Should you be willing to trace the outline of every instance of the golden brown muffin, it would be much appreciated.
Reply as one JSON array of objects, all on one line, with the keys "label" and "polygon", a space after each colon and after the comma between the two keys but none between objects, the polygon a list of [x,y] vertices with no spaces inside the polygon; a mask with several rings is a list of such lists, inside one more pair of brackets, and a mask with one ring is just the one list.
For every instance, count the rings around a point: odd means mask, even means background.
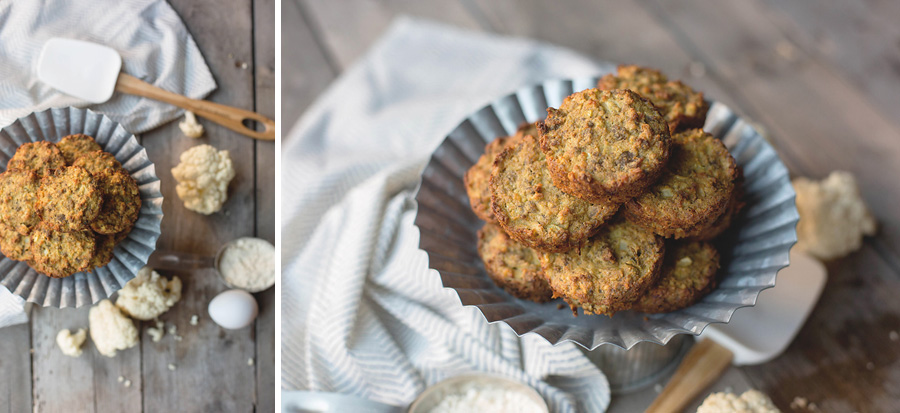
[{"label": "golden brown muffin", "polygon": [[90,223],[98,216],[102,200],[101,192],[98,188],[94,178],[85,169],[75,166],[70,166],[54,170],[50,175],[43,178],[39,192],[38,205],[43,219],[43,223],[47,228],[59,231],[77,231],[89,228]]},{"label": "golden brown muffin", "polygon": [[95,249],[95,235],[89,231],[62,232],[52,230],[41,225],[31,233],[31,251],[33,255],[33,268],[39,272],[54,278],[63,278],[88,269]]},{"label": "golden brown muffin", "polygon": [[618,73],[605,75],[598,83],[598,89],[605,90],[629,89],[650,100],[665,119],[672,134],[686,129],[703,127],[709,106],[705,101],[701,92],[696,92],[691,88],[679,81],[669,81],[666,76],[657,70],[631,65],[623,65],[618,67]]},{"label": "golden brown muffin", "polygon": [[699,241],[708,241],[717,237],[726,231],[731,225],[742,210],[746,203],[742,199],[744,194],[743,185],[743,175],[740,167],[737,165],[738,176],[735,182],[735,188],[732,196],[729,200],[724,213],[712,224],[708,227],[704,229],[697,235],[690,239]]},{"label": "golden brown muffin", "polygon": [[478,251],[484,263],[486,271],[492,280],[499,286],[515,297],[541,303],[551,300],[552,292],[541,270],[539,255],[540,253],[517,242],[509,237],[497,224],[487,223],[478,233]]},{"label": "golden brown muffin", "polygon": [[63,137],[60,142],[56,144],[63,156],[67,165],[72,165],[77,158],[90,152],[99,151],[103,149],[97,144],[93,137],[83,134],[75,134]]},{"label": "golden brown muffin", "polygon": [[105,234],[95,234],[95,251],[89,263],[87,271],[92,272],[96,269],[106,266],[112,259],[114,255],[113,252],[117,243],[116,238],[117,234],[103,235]]},{"label": "golden brown muffin", "polygon": [[719,255],[716,249],[709,243],[696,241],[690,242],[676,242],[667,243],[666,250],[666,255],[659,280],[639,299],[632,304],[632,309],[638,311],[646,313],[659,313],[675,311],[692,305],[715,287],[715,276],[719,266]]},{"label": "golden brown muffin", "polygon": [[558,109],[548,108],[548,118],[539,124],[541,149],[545,154],[549,171],[555,185],[567,193],[595,203],[611,202],[623,202],[638,195],[658,178],[669,158],[670,136],[665,121],[649,101],[628,90],[604,91],[589,89],[567,96]]},{"label": "golden brown muffin", "polygon": [[21,234],[5,224],[0,224],[0,251],[8,258],[19,261],[30,261],[33,257],[30,249],[31,241],[30,234],[24,235]]},{"label": "golden brown muffin", "polygon": [[47,176],[50,171],[66,166],[65,161],[59,149],[52,143],[44,141],[26,143],[20,146],[7,164],[7,170],[28,170],[33,171],[41,176]]},{"label": "golden brown muffin", "polygon": [[464,183],[472,210],[479,218],[487,222],[496,222],[490,205],[491,201],[490,178],[492,166],[496,156],[508,147],[512,146],[521,141],[522,137],[527,134],[536,137],[534,124],[527,124],[520,127],[517,133],[512,136],[498,138],[486,145],[484,153],[474,165],[464,174]]},{"label": "golden brown muffin", "polygon": [[134,224],[131,224],[124,230],[118,233],[114,234],[113,235],[116,244],[117,244],[125,240],[128,236],[134,227]]},{"label": "golden brown muffin", "polygon": [[664,237],[684,238],[698,236],[711,227],[726,209],[729,201],[732,198],[737,171],[735,161],[722,142],[699,129],[693,129],[675,135],[671,159],[660,179],[642,195],[626,203],[624,208],[626,216],[634,222]]},{"label": "golden brown muffin", "polygon": [[0,174],[0,220],[14,230],[23,235],[29,234],[32,228],[40,222],[40,213],[36,206],[40,184],[40,178],[35,172],[28,170],[9,170]]},{"label": "golden brown muffin", "polygon": [[508,148],[496,157],[493,167],[490,184],[492,193],[492,210],[499,223],[510,236],[526,246],[544,251],[558,252],[568,250],[585,242],[608,219],[615,213],[619,205],[611,202],[594,204],[562,192],[554,186],[546,168],[545,156],[539,148],[536,138],[526,135],[518,145]]},{"label": "golden brown muffin", "polygon": [[117,161],[113,155],[104,151],[100,150],[87,153],[77,158],[73,163],[74,166],[82,167],[83,168],[92,174],[95,175],[101,171],[112,169],[120,169],[122,168],[121,164]]},{"label": "golden brown muffin", "polygon": [[98,172],[94,176],[103,198],[99,214],[91,224],[91,229],[100,234],[115,234],[127,229],[135,222],[138,217],[141,206],[140,192],[136,182],[128,173],[121,169],[111,169]]},{"label": "golden brown muffin", "polygon": [[618,311],[630,308],[632,302],[639,298],[657,280],[664,255],[664,241],[656,235],[619,217],[607,225],[586,244],[564,253],[544,253],[541,257],[542,268],[556,297],[563,297],[572,308],[581,307],[586,314],[601,314],[612,315]]}]

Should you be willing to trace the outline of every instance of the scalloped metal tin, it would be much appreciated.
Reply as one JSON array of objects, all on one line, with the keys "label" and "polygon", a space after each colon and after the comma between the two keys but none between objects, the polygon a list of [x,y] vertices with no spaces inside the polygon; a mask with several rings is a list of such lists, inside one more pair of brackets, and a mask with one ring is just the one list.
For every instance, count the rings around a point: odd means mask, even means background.
[{"label": "scalloped metal tin", "polygon": [[777,272],[789,264],[789,250],[796,241],[796,225],[798,217],[788,171],[770,144],[750,125],[721,103],[712,102],[704,129],[723,141],[744,171],[746,182],[745,211],[717,244],[723,259],[718,288],[691,307],[665,314],[651,315],[629,311],[617,313],[612,317],[581,314],[574,318],[568,308],[558,309],[561,300],[540,304],[514,298],[492,283],[487,276],[476,250],[476,233],[483,223],[471,212],[462,179],[467,169],[477,161],[487,143],[499,136],[511,135],[521,123],[537,121],[545,117],[547,106],[558,107],[564,98],[573,92],[595,87],[599,77],[569,80],[553,80],[517,91],[484,107],[463,120],[436,149],[422,173],[416,198],[418,208],[415,223],[421,232],[419,247],[427,253],[430,267],[439,273],[444,287],[455,290],[464,306],[476,306],[490,323],[505,322],[519,335],[537,334],[552,344],[570,341],[592,350],[606,343],[628,350],[640,342],[665,344],[679,334],[699,335],[709,323],[727,323],[738,308],[754,305],[761,290],[774,287]]},{"label": "scalloped metal tin", "polygon": [[142,202],[140,214],[134,228],[127,237],[115,247],[113,259],[107,266],[97,269],[93,273],[81,272],[65,278],[55,279],[32,270],[26,263],[12,260],[0,255],[0,284],[27,301],[46,307],[64,308],[90,305],[110,296],[135,277],[138,270],[144,266],[155,249],[161,230],[163,196],[160,190],[160,181],[144,147],[140,145],[135,135],[129,132],[121,125],[104,115],[90,110],[75,108],[53,108],[20,118],[0,131],[0,163],[5,171],[7,163],[20,145],[29,142],[44,141],[57,142],[68,134],[83,133],[94,137],[99,145],[106,151],[112,153],[138,183]]}]

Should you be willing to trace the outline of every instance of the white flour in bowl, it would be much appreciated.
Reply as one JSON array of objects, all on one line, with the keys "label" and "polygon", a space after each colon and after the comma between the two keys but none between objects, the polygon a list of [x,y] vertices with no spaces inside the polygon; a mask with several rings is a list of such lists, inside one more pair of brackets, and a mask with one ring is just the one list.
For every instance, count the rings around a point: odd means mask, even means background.
[{"label": "white flour in bowl", "polygon": [[247,237],[238,239],[228,244],[219,260],[218,270],[229,285],[252,292],[261,291],[273,285],[275,278],[275,247],[268,241],[256,238]]},{"label": "white flour in bowl", "polygon": [[428,413],[458,413],[481,412],[508,413],[541,413],[546,411],[525,393],[503,386],[482,382],[467,382],[459,385],[452,389],[448,389],[441,401],[432,408]]}]

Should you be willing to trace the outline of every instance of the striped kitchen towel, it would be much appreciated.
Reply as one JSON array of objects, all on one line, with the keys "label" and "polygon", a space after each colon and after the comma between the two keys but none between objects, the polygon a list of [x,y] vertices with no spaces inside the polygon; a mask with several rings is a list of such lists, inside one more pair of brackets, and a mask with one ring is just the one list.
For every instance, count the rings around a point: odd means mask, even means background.
[{"label": "striped kitchen towel", "polygon": [[[39,54],[45,42],[53,36],[90,41],[108,46],[119,52],[123,60],[122,71],[169,91],[195,98],[202,98],[215,89],[216,84],[195,42],[177,14],[165,0],[30,0],[0,2],[0,127],[5,126],[22,116],[49,108],[71,106],[85,107],[88,103],[58,92],[37,79],[36,70]],[[181,115],[182,110],[173,106],[148,99],[124,94],[115,94],[108,102],[89,107],[98,112],[103,113],[120,123],[133,133],[141,133],[168,122]],[[75,61],[72,65],[81,65],[89,63]]]},{"label": "striped kitchen towel", "polygon": [[399,19],[369,52],[329,87],[300,120],[284,143],[282,154],[282,385],[284,389],[346,393],[401,407],[408,405],[424,388],[453,375],[475,372],[499,374],[530,384],[546,399],[553,412],[604,411],[611,400],[606,377],[571,342],[552,347],[540,337],[518,337],[507,325],[489,325],[475,307],[463,307],[452,290],[443,289],[438,274],[428,268],[426,254],[417,248],[419,235],[415,225],[414,187],[430,153],[463,117],[492,100],[527,85],[551,78],[567,78],[597,74],[604,65],[563,49],[526,40],[471,33],[423,21]]}]

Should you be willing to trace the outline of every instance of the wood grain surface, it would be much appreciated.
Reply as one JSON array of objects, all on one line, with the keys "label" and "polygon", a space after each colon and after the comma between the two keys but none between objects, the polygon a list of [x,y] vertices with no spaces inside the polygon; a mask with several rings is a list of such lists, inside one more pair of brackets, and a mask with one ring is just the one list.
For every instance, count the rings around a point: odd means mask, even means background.
[{"label": "wood grain surface", "polygon": [[[323,88],[365,52],[399,15],[415,16],[477,31],[532,38],[570,48],[598,59],[656,67],[702,91],[711,99],[722,101],[764,129],[793,175],[822,178],[835,169],[849,170],[857,176],[863,196],[880,222],[879,233],[865,241],[862,251],[828,263],[829,279],[820,301],[797,338],[781,356],[763,365],[730,369],[712,389],[742,391],[752,387],[767,393],[783,411],[818,411],[892,412],[900,410],[900,303],[895,298],[900,293],[900,187],[894,181],[900,174],[900,32],[900,4],[882,1],[820,2],[753,0],[738,2],[710,2],[695,0],[567,0],[550,2],[535,0],[366,1],[283,0],[282,121],[286,132]],[[610,411],[639,411],[647,407],[657,392],[651,387],[639,392],[614,396]],[[801,398],[810,403],[804,408],[790,406]],[[687,411],[695,411],[699,398]]]},{"label": "wood grain surface", "polygon": [[[252,327],[234,331],[219,328],[207,315],[207,304],[216,294],[227,289],[212,270],[183,272],[162,272],[166,276],[179,275],[184,285],[182,300],[160,318],[168,328],[175,325],[180,340],[169,334],[155,344],[146,331],[154,322],[139,323],[141,338],[139,346],[119,353],[114,359],[101,356],[88,339],[81,358],[64,357],[54,341],[59,329],[88,327],[87,309],[32,309],[30,324],[0,329],[0,412],[275,412],[275,325],[275,294],[272,289],[255,295],[260,307],[260,316]],[[274,242],[275,181],[274,177],[275,143],[257,141],[201,119],[207,133],[197,141],[184,136],[174,121],[139,137],[156,166],[164,196],[164,217],[158,249],[213,255],[226,241],[243,236],[256,236]],[[273,119],[275,115],[275,0],[169,0],[195,39],[219,87],[207,98],[211,101],[258,112]],[[229,152],[237,175],[229,185],[229,199],[220,212],[207,217],[185,209],[175,193],[175,182],[170,172],[185,149],[204,143]],[[189,322],[195,314],[200,322],[194,327]]]}]

